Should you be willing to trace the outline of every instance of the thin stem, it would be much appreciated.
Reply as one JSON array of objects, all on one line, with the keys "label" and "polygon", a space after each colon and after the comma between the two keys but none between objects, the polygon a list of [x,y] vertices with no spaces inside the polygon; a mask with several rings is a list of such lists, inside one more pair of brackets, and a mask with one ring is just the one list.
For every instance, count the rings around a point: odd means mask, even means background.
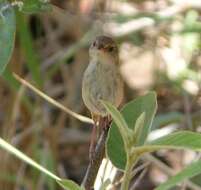
[{"label": "thin stem", "polygon": [[128,160],[127,162],[123,178],[123,181],[121,186],[121,190],[128,190],[129,186],[130,179],[132,170],[132,166]]},{"label": "thin stem", "polygon": [[92,155],[94,155],[90,161],[89,165],[87,169],[87,171],[82,183],[82,186],[84,186],[86,190],[89,190],[93,189],[93,186],[99,169],[102,161],[105,154],[105,143],[107,136],[109,128],[109,126],[105,128],[104,128],[101,134],[95,149],[95,153]]},{"label": "thin stem", "polygon": [[130,154],[127,154],[127,161],[125,171],[123,178],[123,181],[121,186],[121,190],[128,190],[129,188],[129,183],[131,179],[132,170],[138,159],[138,158],[137,154],[135,157],[131,157]]},{"label": "thin stem", "polygon": [[23,85],[24,85],[33,91],[38,95],[47,101],[51,104],[55,106],[68,114],[77,119],[83,122],[92,124],[94,123],[92,119],[89,118],[75,112],[64,106],[50,97],[48,96],[44,93],[35,87],[30,83],[27,81],[23,79],[18,75],[15,73],[13,73],[13,77]]}]

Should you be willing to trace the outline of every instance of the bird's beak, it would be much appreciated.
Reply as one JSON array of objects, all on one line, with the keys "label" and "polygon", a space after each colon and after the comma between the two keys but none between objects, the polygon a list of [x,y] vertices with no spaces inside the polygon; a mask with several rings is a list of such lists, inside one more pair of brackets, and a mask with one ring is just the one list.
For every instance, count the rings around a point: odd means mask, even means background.
[{"label": "bird's beak", "polygon": [[98,47],[98,50],[101,52],[105,52],[107,50],[103,47]]}]

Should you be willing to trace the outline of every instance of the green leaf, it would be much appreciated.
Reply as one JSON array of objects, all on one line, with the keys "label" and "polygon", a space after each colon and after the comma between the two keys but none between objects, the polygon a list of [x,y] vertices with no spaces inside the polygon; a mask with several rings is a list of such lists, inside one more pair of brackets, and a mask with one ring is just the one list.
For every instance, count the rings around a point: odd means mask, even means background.
[{"label": "green leaf", "polygon": [[[139,145],[145,144],[144,143],[150,130],[150,127],[157,108],[156,95],[153,91],[143,96],[139,97],[125,105],[122,110],[121,113],[123,116],[129,128],[133,130],[133,129],[135,125],[136,121],[143,112],[145,112],[145,118],[144,127],[142,131],[142,135],[139,139]],[[120,133],[114,122],[113,122],[109,131],[106,147],[107,154],[109,158],[116,167],[120,169],[124,169],[126,164],[126,153],[124,148],[124,144]]]},{"label": "green leaf", "polygon": [[173,149],[188,149],[196,151],[201,151],[201,134],[193,132],[185,131],[179,131],[181,132],[176,132],[165,136],[150,142],[149,142],[143,146],[139,147],[133,148],[133,155],[137,150],[137,152],[142,153],[144,153],[156,151],[162,149],[168,149],[166,148]]},{"label": "green leaf", "polygon": [[199,161],[194,162],[185,168],[181,171],[179,172],[174,176],[173,176],[164,183],[159,186],[156,188],[154,189],[157,190],[166,190],[171,188],[177,185],[183,181],[183,180],[188,179],[192,177],[196,176],[196,175],[201,173],[201,160],[197,160]]},{"label": "green leaf", "polygon": [[57,180],[57,183],[66,190],[84,190],[84,188],[79,186],[79,185],[74,182],[74,181],[66,179],[61,179],[63,180]]},{"label": "green leaf", "polygon": [[16,26],[15,15],[14,11],[12,7],[8,7],[8,8],[4,10],[1,8],[7,5],[7,4],[3,2],[8,2],[6,1],[0,2],[0,14],[1,12],[0,19],[0,74],[2,74],[5,68],[9,61],[12,54],[15,40],[15,36]]},{"label": "green leaf", "polygon": [[101,101],[101,102],[109,113],[111,114],[113,120],[116,124],[116,125],[118,128],[120,132],[121,136],[123,139],[125,147],[125,149],[127,149],[129,145],[129,137],[131,131],[132,134],[132,132],[131,130],[130,132],[126,122],[119,111],[110,103],[105,101]]},{"label": "green leaf", "polygon": [[173,148],[176,147],[183,149],[200,150],[201,150],[201,134],[193,132],[187,131],[179,131],[165,136],[150,142],[147,144],[154,146],[158,146],[173,147]]},{"label": "green leaf", "polygon": [[134,130],[134,138],[137,138],[133,140],[137,141],[136,142],[136,145],[139,145],[140,141],[140,138],[142,135],[143,130],[144,126],[145,116],[145,112],[143,112],[139,117],[136,122]]},{"label": "green leaf", "polygon": [[31,13],[29,14],[36,13],[45,11],[49,11],[52,10],[52,6],[48,3],[44,1],[43,3],[41,0],[24,0],[23,3],[24,3],[22,9],[23,12],[26,13]]}]

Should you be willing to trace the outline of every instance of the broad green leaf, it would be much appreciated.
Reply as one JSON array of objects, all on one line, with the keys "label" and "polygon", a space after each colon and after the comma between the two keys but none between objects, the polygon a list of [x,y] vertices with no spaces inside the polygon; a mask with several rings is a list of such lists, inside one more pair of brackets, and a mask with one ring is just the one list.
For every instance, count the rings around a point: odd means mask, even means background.
[{"label": "broad green leaf", "polygon": [[[142,135],[139,139],[139,145],[145,144],[144,143],[150,130],[150,127],[157,108],[156,95],[153,91],[143,96],[139,97],[125,105],[122,110],[121,113],[123,116],[129,128],[133,130],[135,125],[136,121],[143,112],[145,112],[145,116],[144,127],[142,131]],[[124,147],[123,141],[115,122],[112,122],[111,128],[110,128],[107,141],[106,148],[107,154],[109,158],[116,167],[120,169],[124,169],[125,168],[126,160],[126,153]]]},{"label": "broad green leaf", "polygon": [[156,151],[162,149],[168,149],[166,148],[173,149],[188,149],[197,151],[201,151],[201,134],[193,132],[185,131],[179,131],[181,132],[176,132],[165,136],[150,142],[146,143],[144,146],[133,148],[133,153],[136,151],[143,153]]},{"label": "broad green leaf", "polygon": [[4,7],[7,5],[6,1],[1,1],[0,4],[0,14],[1,12],[0,19],[0,74],[2,74],[5,68],[9,61],[12,54],[13,49],[15,40],[15,34],[16,28],[15,15],[14,11],[12,7],[9,7],[6,9],[4,11],[2,7]]},{"label": "broad green leaf", "polygon": [[84,190],[84,188],[79,186],[79,185],[74,182],[74,181],[66,179],[61,179],[63,180],[57,180],[57,183],[66,190]]},{"label": "broad green leaf", "polygon": [[155,140],[147,143],[149,145],[156,146],[160,146],[173,147],[177,148],[176,147],[183,149],[200,150],[201,150],[201,134],[195,132],[185,131],[179,131],[165,136]]},{"label": "broad green leaf", "polygon": [[182,181],[193,177],[196,176],[196,175],[201,173],[201,160],[197,160],[199,161],[194,162],[182,170],[183,171],[178,172],[175,176],[169,177],[171,178],[167,180],[167,181],[156,188],[154,189],[157,190],[167,190],[177,185],[182,182]]},{"label": "broad green leaf", "polygon": [[53,9],[52,8],[50,4],[44,1],[40,0],[24,0],[23,3],[24,3],[22,9],[23,12],[26,13],[36,13],[45,11],[49,11]]}]

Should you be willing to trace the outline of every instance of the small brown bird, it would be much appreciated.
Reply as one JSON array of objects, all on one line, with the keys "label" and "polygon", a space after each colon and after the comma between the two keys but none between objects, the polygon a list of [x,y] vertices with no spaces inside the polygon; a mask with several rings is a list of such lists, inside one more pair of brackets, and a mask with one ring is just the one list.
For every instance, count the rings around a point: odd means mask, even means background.
[{"label": "small brown bird", "polygon": [[[119,71],[119,65],[118,48],[116,44],[110,37],[104,36],[98,36],[93,42],[90,47],[89,51],[90,61],[88,66],[84,74],[82,86],[82,94],[83,100],[86,106],[90,111],[95,124],[93,129],[92,136],[92,140],[90,150],[94,148],[94,138],[96,131],[96,126],[106,125],[100,122],[109,116],[106,110],[101,103],[100,100],[105,100],[110,102],[117,107],[119,106],[122,100],[123,94],[123,83]],[[108,119],[105,120],[108,121]]]}]

